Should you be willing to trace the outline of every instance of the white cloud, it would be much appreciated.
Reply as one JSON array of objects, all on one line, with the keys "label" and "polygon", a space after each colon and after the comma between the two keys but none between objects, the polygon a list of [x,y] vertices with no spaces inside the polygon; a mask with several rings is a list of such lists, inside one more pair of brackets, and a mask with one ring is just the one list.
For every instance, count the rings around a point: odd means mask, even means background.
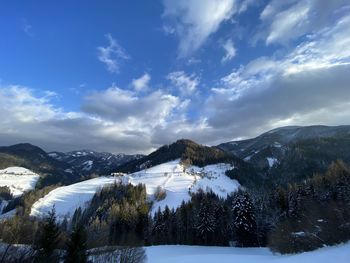
[{"label": "white cloud", "polygon": [[223,48],[225,52],[225,54],[221,61],[223,62],[223,63],[228,61],[235,57],[236,53],[236,49],[235,48],[232,40],[230,39],[223,44]]},{"label": "white cloud", "polygon": [[291,41],[299,38],[307,34],[312,34],[317,32],[323,28],[329,26],[338,16],[337,11],[343,7],[347,2],[347,0],[336,0],[332,1],[314,0],[287,0],[283,1],[275,0],[271,0],[261,12],[260,17],[262,24],[255,38],[258,39],[264,39],[266,44],[281,44],[286,45]]},{"label": "white cloud", "polygon": [[341,124],[350,117],[349,103],[350,95],[348,83],[350,82],[350,51],[346,47],[350,45],[350,14],[339,18],[333,25],[308,36],[306,40],[283,56],[278,52],[270,57],[262,57],[255,59],[246,65],[234,70],[222,79],[219,87],[212,89],[212,93],[205,106],[209,126],[214,128],[224,137],[229,135],[225,131],[230,131],[231,138],[253,136],[262,131],[282,125]]},{"label": "white cloud", "polygon": [[47,150],[61,150],[65,151],[74,149],[89,148],[104,151],[134,153],[148,152],[156,146],[151,141],[156,128],[165,128],[182,115],[187,103],[176,97],[158,90],[143,96],[138,96],[135,92],[123,90],[114,86],[107,89],[93,93],[86,97],[82,106],[82,111],[76,112],[66,112],[51,103],[52,96],[38,96],[30,88],[19,86],[0,86],[0,113],[1,117],[0,128],[0,145],[7,145],[22,142],[29,142],[42,147]]},{"label": "white cloud", "polygon": [[288,9],[284,10],[279,13],[275,15],[270,27],[270,31],[265,42],[269,44],[276,42],[286,42],[292,39],[305,33],[309,26],[309,22],[308,18],[310,10],[310,6],[309,2],[305,1],[300,1]]},{"label": "white cloud", "polygon": [[26,20],[28,19],[22,19],[22,23],[21,28],[22,30],[27,36],[32,37],[34,36],[33,30],[33,26]]},{"label": "white cloud", "polygon": [[108,41],[108,45],[107,46],[103,46],[97,47],[98,53],[98,60],[105,64],[107,68],[107,70],[111,72],[112,73],[119,73],[120,69],[120,64],[122,60],[126,60],[130,59],[130,58],[124,50],[119,44],[116,39],[113,38],[111,34],[106,34],[105,36]]},{"label": "white cloud", "polygon": [[301,43],[288,53],[279,59],[275,57],[260,57],[233,71],[222,79],[223,84],[233,87],[237,90],[244,90],[251,87],[256,86],[265,81],[278,74],[285,75],[285,76],[303,72],[308,70],[328,68],[335,66],[342,65],[350,63],[350,50],[346,47],[350,45],[350,16],[345,16],[340,18],[332,27],[328,27],[316,33],[309,35],[307,40]]},{"label": "white cloud", "polygon": [[[147,73],[132,82],[133,90],[127,90],[114,86],[91,93],[83,99],[81,110],[76,112],[67,112],[52,103],[58,95],[51,92],[42,92],[39,96],[34,90],[19,86],[0,86],[0,145],[21,142],[29,142],[42,146],[48,150],[68,150],[84,148],[115,152],[146,152],[165,143],[169,143],[180,138],[189,138],[202,143],[212,144],[239,137],[249,137],[280,125],[341,124],[350,119],[350,94],[349,90],[350,74],[350,16],[347,9],[333,9],[340,1],[327,1],[321,6],[319,0],[313,1],[278,0],[270,2],[261,15],[261,20],[265,27],[263,40],[272,43],[284,43],[303,35],[297,47],[284,46],[282,53],[279,49],[271,57],[259,57],[246,64],[234,69],[220,80],[217,86],[211,89],[209,94],[197,92],[200,80],[196,75],[178,71],[168,74],[167,78],[176,90],[170,93],[164,90],[155,90],[150,87],[150,77]],[[204,14],[187,6],[193,2],[172,2],[170,6],[184,6],[183,14],[176,8],[175,13],[182,17],[175,32],[184,36],[191,30],[198,30],[204,27],[199,21]],[[301,22],[300,27],[290,19],[279,29],[274,19],[287,10],[304,10],[304,3],[308,8],[306,17],[309,22]],[[118,58],[113,62],[119,51],[112,51],[119,45],[107,36],[110,43],[107,47],[100,47],[99,52],[108,58],[106,64],[118,69],[120,61],[128,58]],[[201,36],[205,36],[199,46],[203,44],[206,38],[215,31],[225,19],[217,19],[217,25],[213,27],[212,17],[205,12],[209,17],[202,21],[211,21]],[[197,26],[184,27],[189,24],[184,22],[188,12],[199,15],[188,20]],[[199,9],[207,10],[209,3],[205,0]],[[291,23],[296,27],[295,35],[288,35],[291,30]],[[188,96],[199,93],[207,97],[194,96],[194,101]],[[316,20],[314,13],[320,15]],[[178,92],[182,96],[175,96]]]},{"label": "white cloud", "polygon": [[168,19],[172,26],[166,26],[169,28],[173,28],[178,36],[180,41],[179,48],[179,56],[184,57],[188,56],[202,46],[208,37],[219,29],[221,23],[231,18],[234,12],[236,12],[235,4],[235,0],[180,0],[176,1],[168,0],[164,0],[164,17]]},{"label": "white cloud", "polygon": [[0,114],[2,118],[0,124],[0,145],[8,145],[21,142],[29,142],[42,147],[46,150],[68,151],[76,149],[88,148],[101,151],[132,153],[147,153],[163,144],[172,142],[180,138],[191,138],[203,143],[214,136],[213,129],[208,126],[205,117],[198,120],[188,120],[186,114],[190,103],[189,99],[182,100],[159,89],[141,96],[136,92],[124,90],[114,86],[104,90],[96,91],[84,98],[80,112],[67,112],[56,106],[51,102],[52,96],[37,96],[33,90],[26,87],[16,86],[0,86]]},{"label": "white cloud", "polygon": [[140,96],[135,92],[118,88],[118,87],[113,86],[105,90],[96,92],[95,92],[86,97],[82,109],[85,112],[99,118],[110,121],[117,122],[122,125],[123,123],[126,124],[134,123],[134,125],[142,127],[145,126],[153,127],[156,125],[164,125],[171,116],[173,110],[180,104],[180,100],[176,97],[158,90],[152,92],[144,96]]},{"label": "white cloud", "polygon": [[238,9],[239,11],[237,12],[241,13],[245,12],[249,7],[257,3],[255,0],[242,0],[239,4],[239,9]]},{"label": "white cloud", "polygon": [[149,83],[151,79],[150,75],[147,73],[146,73],[139,78],[135,79],[132,80],[132,84],[133,88],[137,91],[141,91],[147,89]]},{"label": "white cloud", "polygon": [[175,34],[175,28],[171,27],[173,26],[167,25],[163,25],[162,29],[166,36],[167,35],[171,35]]},{"label": "white cloud", "polygon": [[180,89],[181,94],[185,96],[190,95],[194,92],[195,92],[199,83],[199,78],[194,75],[195,74],[189,75],[188,75],[183,71],[176,71],[168,74],[167,79],[175,86]]}]

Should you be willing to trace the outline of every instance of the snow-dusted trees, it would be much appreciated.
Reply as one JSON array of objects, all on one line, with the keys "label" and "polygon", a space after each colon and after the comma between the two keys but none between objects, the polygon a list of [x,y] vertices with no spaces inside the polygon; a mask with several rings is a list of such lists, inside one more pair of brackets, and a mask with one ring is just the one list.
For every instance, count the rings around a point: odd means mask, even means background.
[{"label": "snow-dusted trees", "polygon": [[155,244],[163,244],[165,241],[165,237],[167,234],[167,228],[166,223],[164,219],[164,213],[158,207],[158,211],[155,214],[153,221],[152,230],[151,235],[152,233],[152,242]]},{"label": "snow-dusted trees", "polygon": [[167,205],[163,211],[159,208],[157,212],[155,213],[153,221],[151,235],[152,243],[155,244],[172,244],[176,243],[177,237],[178,227],[176,219],[176,214],[174,210],[175,209],[170,210]]},{"label": "snow-dusted trees", "polygon": [[252,201],[247,192],[240,190],[232,196],[232,224],[238,244],[241,246],[256,246],[256,221],[254,211],[254,207]]},{"label": "snow-dusted trees", "polygon": [[215,214],[215,208],[214,204],[210,202],[207,197],[205,197],[200,205],[198,213],[196,217],[195,229],[199,238],[199,239],[203,240],[204,245],[205,244],[209,244],[212,240],[216,225]]}]

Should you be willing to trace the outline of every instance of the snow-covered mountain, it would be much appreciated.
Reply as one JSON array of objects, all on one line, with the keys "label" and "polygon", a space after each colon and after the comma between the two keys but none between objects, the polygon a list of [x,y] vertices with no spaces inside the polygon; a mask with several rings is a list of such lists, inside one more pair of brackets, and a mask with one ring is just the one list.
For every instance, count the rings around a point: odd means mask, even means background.
[{"label": "snow-covered mountain", "polygon": [[[231,164],[220,163],[201,167],[191,165],[187,166],[181,163],[180,159],[175,160],[130,174],[117,174],[116,176],[95,178],[67,186],[57,188],[39,200],[32,206],[31,215],[39,217],[45,216],[55,205],[57,215],[62,219],[66,216],[68,217],[72,216],[75,210],[79,207],[85,208],[88,203],[92,198],[96,191],[106,185],[116,182],[120,182],[125,184],[130,183],[133,185],[144,184],[146,187],[147,194],[150,200],[154,202],[152,212],[156,212],[158,208],[164,209],[167,205],[170,208],[176,208],[181,205],[181,201],[189,201],[191,198],[190,194],[196,192],[200,189],[207,191],[211,190],[222,198],[226,198],[230,193],[236,191],[239,186],[238,182],[229,178],[225,175],[226,170],[232,169]],[[164,199],[160,200],[156,200],[157,191],[165,191]]]},{"label": "snow-covered mountain", "polygon": [[235,141],[220,144],[217,147],[226,151],[231,152],[240,157],[248,161],[265,149],[269,148],[277,152],[272,154],[278,154],[283,151],[284,148],[291,144],[306,140],[315,139],[329,138],[350,137],[350,125],[336,126],[323,126],[319,125],[317,126],[288,126],[274,129],[264,133],[254,138],[245,140]]},{"label": "snow-covered mountain", "polygon": [[40,179],[38,183],[40,188],[41,187],[54,184],[68,184],[80,180],[81,175],[75,171],[68,170],[72,167],[69,164],[62,162],[51,157],[42,149],[36,146],[32,145],[28,143],[20,143],[22,144],[11,145],[13,146],[0,147],[0,169],[5,169],[9,167],[23,167],[32,171],[40,175]]},{"label": "snow-covered mountain", "polygon": [[101,152],[103,153],[92,151],[74,151],[66,153],[56,152],[47,153],[42,149],[28,143],[22,143],[10,146],[0,147],[0,169],[5,169],[9,167],[22,167],[31,170],[41,176],[37,186],[42,187],[54,184],[60,184],[67,185],[81,180],[92,175],[97,175],[97,176],[109,174],[119,166],[125,163],[142,157],[142,155],[134,155],[116,154]]},{"label": "snow-covered mountain", "polygon": [[115,154],[104,152],[99,152],[88,150],[81,150],[79,151],[73,151],[64,153],[62,152],[52,152],[48,153],[49,156],[57,160],[65,163],[71,167],[68,171],[73,170],[77,171],[84,176],[93,174],[102,175],[110,174],[113,171],[119,166],[126,163],[143,157],[143,155],[128,155],[120,153],[121,154]]},{"label": "snow-covered mountain", "polygon": [[139,171],[149,167],[152,167],[164,163],[178,159],[180,159],[182,163],[190,165],[192,164],[201,167],[211,164],[222,163],[231,163],[238,169],[245,165],[245,162],[233,154],[214,147],[204,146],[206,145],[201,145],[193,141],[185,139],[181,139],[171,144],[163,146],[148,155],[136,160],[127,163],[118,167],[117,171],[127,173]]},{"label": "snow-covered mountain", "polygon": [[[235,154],[254,167],[256,174],[260,174],[260,177],[268,180],[273,184],[283,184],[291,182],[297,182],[311,176],[315,173],[321,173],[325,171],[333,161],[339,159],[344,161],[345,163],[350,164],[350,126],[291,126],[279,128],[266,132],[255,138],[238,141],[233,141],[221,144],[217,146],[220,149]],[[245,184],[243,178],[242,183]]]},{"label": "snow-covered mountain", "polygon": [[[6,197],[0,206],[0,211],[6,204],[6,214],[0,215],[0,220],[8,220],[24,211],[32,216],[31,220],[42,219],[55,207],[57,219],[62,222],[65,218],[70,219],[75,223],[79,220],[101,235],[101,244],[105,245],[111,233],[118,238],[133,235],[141,240],[151,239],[151,244],[210,244],[216,245],[236,243],[253,246],[267,243],[267,237],[274,237],[271,248],[284,253],[303,251],[296,247],[289,248],[288,241],[289,236],[302,240],[315,230],[324,242],[318,242],[306,249],[316,249],[325,244],[334,244],[348,240],[347,236],[343,237],[343,228],[348,226],[347,220],[340,222],[330,217],[337,207],[342,207],[348,199],[347,195],[349,187],[349,170],[343,162],[338,161],[326,172],[305,180],[307,175],[311,176],[321,168],[338,159],[350,163],[350,133],[343,127],[331,132],[325,132],[323,128],[315,128],[318,132],[296,127],[288,127],[271,131],[254,139],[212,147],[200,145],[192,141],[182,139],[172,144],[163,146],[150,154],[116,166],[115,170],[107,176],[100,176],[109,170],[126,155],[114,155],[89,151],[76,151],[68,153],[54,152],[47,154],[32,147],[13,147],[20,153],[14,154],[13,148],[4,154],[15,156],[17,161],[26,160],[37,160],[40,167],[50,164],[59,164],[56,169],[72,175],[77,174],[82,175],[78,180],[67,182],[63,186],[40,189],[40,185],[31,193],[9,201]],[[11,169],[0,171],[0,183],[11,188],[13,193],[18,190],[22,193],[33,188],[46,175],[38,175],[25,170]],[[318,207],[321,215],[316,215],[309,227],[305,227],[304,218],[293,221],[296,213],[308,213],[311,205],[319,204],[320,200],[325,203]],[[296,224],[286,235],[284,225],[286,216]],[[283,187],[289,182],[302,182],[297,190]],[[19,187],[11,183],[29,176],[33,176],[26,181],[18,181]],[[235,156],[236,149],[250,155]],[[333,238],[329,230],[336,231],[337,239],[333,242]],[[3,187],[3,193],[5,197],[9,189]],[[315,189],[316,194],[311,193],[308,189]],[[99,174],[95,177],[90,177],[94,172]],[[345,210],[340,218],[346,218]],[[295,200],[304,200],[299,205]],[[82,208],[75,215],[76,208]],[[103,191],[98,191],[108,185]],[[180,226],[181,231],[175,230]],[[301,197],[298,193],[305,193]]]}]

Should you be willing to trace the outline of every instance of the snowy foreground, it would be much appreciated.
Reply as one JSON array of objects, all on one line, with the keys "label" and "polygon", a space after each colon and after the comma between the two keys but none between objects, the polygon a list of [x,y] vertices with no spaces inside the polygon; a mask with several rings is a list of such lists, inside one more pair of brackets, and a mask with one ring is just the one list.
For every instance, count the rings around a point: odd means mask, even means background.
[{"label": "snowy foreground", "polygon": [[[174,245],[168,245],[145,247],[145,250],[147,258],[146,262],[151,263],[239,263],[324,263],[334,262],[339,263],[349,263],[350,243],[335,246],[322,248],[314,251],[291,255],[286,255],[274,254],[267,248],[245,248],[223,247],[194,246]],[[91,250],[87,252],[90,253],[89,259],[93,263],[103,263],[108,262],[102,259],[115,259],[119,256],[116,251],[104,253],[98,248],[93,250],[101,252],[97,253],[91,254]],[[28,245],[13,245],[8,253],[13,258],[17,258],[24,254],[28,253],[30,249]],[[0,255],[4,252],[7,246],[6,244],[0,242]],[[108,249],[108,247],[103,247],[103,250]],[[107,261],[109,262],[115,262],[117,261]]]},{"label": "snowy foreground", "polygon": [[8,186],[11,192],[14,197],[17,197],[21,195],[25,192],[34,189],[37,182],[39,178],[39,175],[25,168],[19,167],[9,167],[0,171],[0,186]]},{"label": "snowy foreground", "polygon": [[181,202],[190,200],[190,193],[198,191],[200,189],[206,190],[210,189],[220,196],[225,197],[232,192],[236,191],[239,186],[238,182],[229,178],[225,175],[225,171],[232,168],[229,164],[221,164],[209,165],[202,168],[192,166],[185,168],[180,162],[180,160],[173,161],[158,165],[132,174],[113,177],[101,177],[88,180],[67,186],[59,187],[37,201],[33,206],[30,215],[40,217],[46,215],[52,208],[55,205],[56,212],[59,218],[66,216],[70,217],[78,207],[84,208],[92,198],[96,191],[105,185],[114,183],[115,181],[125,183],[130,183],[134,185],[145,184],[147,193],[150,200],[154,200],[154,195],[158,187],[166,192],[166,197],[162,200],[154,203],[152,210],[153,214],[160,206],[163,209],[166,205],[170,208],[175,208],[181,205]]},{"label": "snowy foreground", "polygon": [[277,263],[327,263],[331,262],[342,263],[348,263],[350,258],[350,243],[343,245],[323,248],[315,251],[292,255],[282,255],[274,254],[266,248],[243,248],[221,247],[182,246],[180,245],[157,246],[147,247],[146,250],[148,261],[150,263],[180,263],[198,263],[211,263],[215,262],[220,263],[266,263],[270,262]]}]

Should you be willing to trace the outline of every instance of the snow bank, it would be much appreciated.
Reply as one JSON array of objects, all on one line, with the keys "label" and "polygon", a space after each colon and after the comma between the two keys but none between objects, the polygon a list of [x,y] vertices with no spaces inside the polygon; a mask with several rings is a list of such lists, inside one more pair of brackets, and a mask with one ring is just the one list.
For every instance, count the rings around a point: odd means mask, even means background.
[{"label": "snow bank", "polygon": [[59,219],[63,219],[64,215],[68,217],[72,216],[75,210],[80,207],[84,208],[87,204],[93,197],[97,190],[108,184],[113,184],[117,179],[113,177],[99,177],[70,185],[57,188],[53,190],[33,204],[30,215],[32,216],[41,217],[46,216],[49,211],[51,211],[52,207],[55,206],[56,213]]},{"label": "snow bank", "polygon": [[25,168],[21,167],[9,167],[0,171],[0,186],[8,186],[11,192],[14,197],[17,197],[21,195],[25,192],[34,189],[37,182],[39,178],[39,175]]},{"label": "snow bank", "polygon": [[344,245],[323,248],[315,251],[292,255],[283,255],[273,254],[266,248],[244,248],[222,247],[187,246],[176,245],[156,246],[146,247],[147,258],[149,263],[161,263],[159,262],[175,263],[179,262],[184,263],[197,263],[195,262],[208,263],[216,262],[225,263],[268,263],[272,262],[277,263],[327,263],[331,262],[344,263],[349,263],[350,242]]}]

